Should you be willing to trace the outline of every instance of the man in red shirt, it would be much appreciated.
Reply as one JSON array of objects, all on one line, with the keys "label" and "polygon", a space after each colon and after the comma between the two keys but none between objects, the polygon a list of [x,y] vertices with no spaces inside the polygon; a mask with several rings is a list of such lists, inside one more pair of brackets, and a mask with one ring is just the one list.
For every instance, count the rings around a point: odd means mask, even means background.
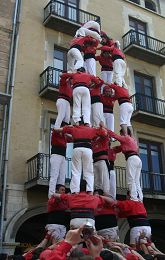
[{"label": "man in red shirt", "polygon": [[103,47],[98,48],[98,50],[101,50],[101,55],[95,57],[97,62],[98,60],[101,66],[101,79],[106,83],[112,84],[110,83],[112,83],[113,75],[113,69],[112,58],[110,54],[110,47],[106,46],[101,46]]},{"label": "man in red shirt", "polygon": [[112,137],[119,141],[121,145],[117,147],[119,153],[120,149],[121,151],[125,156],[126,162],[126,175],[127,183],[129,188],[130,194],[132,200],[139,201],[137,200],[143,201],[143,195],[140,183],[141,170],[142,166],[142,162],[139,156],[139,149],[137,143],[137,142],[134,138],[129,135],[130,134],[129,130],[127,136],[125,136],[124,137],[122,129],[120,132],[121,136],[116,134],[110,130],[108,130],[108,134]]},{"label": "man in red shirt", "polygon": [[115,81],[117,85],[121,86],[121,87],[126,85],[124,78],[124,77],[126,70],[126,62],[124,61],[125,57],[125,56],[121,50],[120,51],[120,47],[118,43],[119,42],[115,42],[115,44],[110,47],[112,57],[113,65],[114,79],[115,77],[114,83]]},{"label": "man in red shirt", "polygon": [[119,106],[119,122],[122,129],[125,135],[127,135],[127,129],[128,127],[130,131],[133,136],[133,131],[131,123],[131,119],[133,111],[133,107],[131,101],[130,102],[130,97],[129,93],[127,89],[119,86],[115,84],[110,84],[112,85],[108,85],[115,91],[114,99],[117,100],[118,100]]},{"label": "man in red shirt", "polygon": [[67,134],[71,135],[73,140],[74,146],[72,160],[72,176],[71,180],[70,187],[72,193],[81,191],[80,190],[80,181],[82,173],[83,173],[83,177],[87,182],[87,191],[93,192],[94,181],[93,166],[92,149],[91,140],[99,136],[103,137],[107,135],[107,131],[103,128],[102,127],[96,128],[89,127],[89,125],[85,125],[83,124],[79,126],[65,126],[65,127],[58,130],[56,131],[62,131],[63,134]]},{"label": "man in red shirt", "polygon": [[[66,154],[66,139],[63,133],[62,132],[58,132],[54,130],[53,129],[51,140],[51,149],[50,168],[50,174],[49,189],[48,196],[49,198],[53,195],[55,191],[56,185],[57,184],[65,185],[65,178],[67,170],[67,163],[65,158]],[[65,125],[65,123],[62,123],[62,125]]]},{"label": "man in red shirt", "polygon": [[66,201],[68,205],[68,207],[71,211],[71,215],[70,228],[73,229],[78,228],[85,224],[89,223],[90,226],[95,227],[95,225],[94,210],[99,207],[101,208],[104,204],[104,199],[99,196],[92,195],[87,193],[86,191],[87,183],[85,180],[81,180],[80,185],[80,192],[75,194],[59,194],[55,193],[53,197],[58,198],[62,201]]},{"label": "man in red shirt", "polygon": [[114,131],[114,118],[113,109],[116,98],[114,96],[115,94],[113,89],[112,89],[108,86],[104,86],[103,90],[103,94],[101,94],[101,101],[103,104],[103,109],[105,121],[106,127],[111,130]]},{"label": "man in red shirt", "polygon": [[67,79],[63,78],[63,75],[61,75],[59,91],[59,95],[56,104],[58,114],[56,119],[55,126],[53,127],[58,128],[60,127],[62,122],[69,124],[70,120],[70,105],[72,98],[72,91],[73,91],[70,84],[69,80],[65,80]]},{"label": "man in red shirt", "polygon": [[92,75],[96,76],[96,61],[95,56],[97,47],[99,43],[99,41],[91,37],[90,36],[88,41],[85,41],[83,49],[82,48],[84,55],[84,65],[86,72]]},{"label": "man in red shirt", "polygon": [[101,189],[104,193],[105,194],[109,195],[110,191],[110,181],[108,159],[109,140],[109,136],[104,136],[106,137],[98,137],[92,141],[93,159],[94,178],[94,189],[97,190]]},{"label": "man in red shirt", "polygon": [[76,72],[78,73],[64,73],[63,76],[64,77],[71,80],[71,84],[73,89],[73,119],[76,124],[81,121],[81,117],[83,117],[84,124],[85,123],[90,124],[91,106],[91,102],[90,93],[89,89],[94,85],[94,86],[100,83],[100,79],[96,77],[85,72],[85,70],[83,67]]}]

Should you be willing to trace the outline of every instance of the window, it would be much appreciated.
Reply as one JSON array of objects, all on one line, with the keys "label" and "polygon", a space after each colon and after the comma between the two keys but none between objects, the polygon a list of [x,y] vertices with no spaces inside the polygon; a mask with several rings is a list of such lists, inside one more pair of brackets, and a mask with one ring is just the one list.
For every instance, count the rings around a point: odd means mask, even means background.
[{"label": "window", "polygon": [[132,42],[130,43],[135,43],[141,46],[146,47],[147,43],[146,35],[147,35],[146,23],[143,22],[134,18],[130,17],[129,18],[129,25],[130,29],[134,30],[136,32],[132,32],[130,41]]},{"label": "window", "polygon": [[146,8],[156,12],[156,6],[154,2],[150,0],[145,0],[145,6]]},{"label": "window", "polygon": [[152,142],[145,140],[140,139],[139,142],[139,149],[140,157],[142,161],[142,178],[143,188],[146,189],[151,189],[155,191],[163,191],[164,187],[164,179],[162,179],[163,176],[161,175],[162,173],[161,146],[161,144],[156,142]]},{"label": "window", "polygon": [[130,0],[130,1],[135,3],[138,4],[139,4],[139,0]]},{"label": "window", "polygon": [[138,105],[139,109],[144,110],[142,111],[153,112],[155,111],[154,95],[153,86],[153,78],[147,75],[142,74],[137,72],[134,73],[135,86],[135,90],[138,95],[137,96]]},{"label": "window", "polygon": [[54,1],[53,0],[52,7],[52,12],[58,15],[59,16],[66,18],[73,21],[77,21],[78,15],[77,9],[79,6],[79,0],[58,0],[58,2]]},{"label": "window", "polygon": [[59,81],[59,77],[60,73],[64,70],[66,70],[67,64],[67,51],[62,49],[56,48],[55,46],[54,52],[53,67],[54,65],[53,76],[53,84],[58,85]]}]

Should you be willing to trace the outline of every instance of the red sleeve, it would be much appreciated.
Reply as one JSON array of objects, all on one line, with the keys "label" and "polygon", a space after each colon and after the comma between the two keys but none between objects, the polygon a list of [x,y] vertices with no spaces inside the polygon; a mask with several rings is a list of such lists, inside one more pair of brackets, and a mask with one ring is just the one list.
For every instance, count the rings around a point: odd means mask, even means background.
[{"label": "red sleeve", "polygon": [[116,153],[120,153],[122,151],[121,146],[116,146],[111,149]]},{"label": "red sleeve", "polygon": [[47,255],[47,260],[66,260],[67,253],[71,250],[72,246],[68,243],[64,241],[60,242],[62,243],[59,243],[57,247],[53,250],[52,249],[52,253],[48,256]]},{"label": "red sleeve", "polygon": [[100,56],[95,56],[96,61],[99,61],[100,60]]},{"label": "red sleeve", "polygon": [[102,137],[106,137],[107,135],[107,130],[104,128],[101,127],[97,129],[97,135]]},{"label": "red sleeve", "polygon": [[64,126],[63,128],[63,132],[62,130],[63,134],[67,134],[67,133],[72,135],[73,131],[73,128],[75,127],[71,126]]},{"label": "red sleeve", "polygon": [[61,194],[60,197],[61,200],[68,200],[69,194]]},{"label": "red sleeve", "polygon": [[112,137],[119,141],[119,142],[123,143],[125,138],[124,136],[117,135],[117,134],[110,130],[108,130],[108,135],[109,133],[110,137]]},{"label": "red sleeve", "polygon": [[120,201],[118,200],[116,205],[119,210],[119,216],[125,218],[123,217],[127,217],[127,215],[128,215],[130,211],[130,206],[129,208],[126,202],[127,201]]}]

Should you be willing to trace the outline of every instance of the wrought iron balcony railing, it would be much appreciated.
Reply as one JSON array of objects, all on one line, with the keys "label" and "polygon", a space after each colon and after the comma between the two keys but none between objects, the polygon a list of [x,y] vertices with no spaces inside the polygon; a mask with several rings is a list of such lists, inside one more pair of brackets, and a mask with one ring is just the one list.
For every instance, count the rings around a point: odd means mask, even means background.
[{"label": "wrought iron balcony railing", "polygon": [[138,111],[139,110],[152,114],[157,115],[161,117],[165,117],[165,100],[163,100],[156,98],[145,95],[139,93],[135,93],[131,98],[134,109],[134,111]]},{"label": "wrought iron balcony railing", "polygon": [[[26,183],[31,182],[34,180],[39,179],[44,181],[48,181],[50,176],[49,171],[50,173],[50,157],[48,154],[38,153],[38,154],[31,158],[27,161],[28,167],[28,178]],[[165,193],[165,174],[142,171],[141,180],[142,185],[143,189],[143,192],[147,194],[151,194],[164,195]],[[116,175],[117,189],[117,190],[120,195],[120,191],[124,190],[126,195],[126,191],[128,188],[126,180],[126,169],[125,167],[115,166]],[[67,158],[68,165],[68,169],[66,177],[66,181],[70,180],[71,178],[71,158]]]},{"label": "wrought iron balcony railing", "polygon": [[62,71],[62,70],[54,68],[50,66],[48,66],[40,75],[40,94],[45,88],[50,87],[57,89],[59,88],[59,83],[60,75]]},{"label": "wrought iron balcony railing", "polygon": [[92,20],[99,22],[100,22],[100,17],[91,13],[85,11],[75,7],[69,4],[64,3],[59,1],[53,0],[51,0],[46,6],[44,9],[44,22],[52,15],[53,15],[66,20],[70,22],[77,23],[75,24],[81,25],[86,22]]},{"label": "wrought iron balcony railing", "polygon": [[132,29],[126,33],[122,38],[123,38],[123,49],[124,53],[141,60],[157,65],[161,66],[165,64],[165,42],[159,40],[155,38],[149,36],[143,33],[141,33]]},{"label": "wrought iron balcony railing", "polygon": [[134,44],[157,53],[165,56],[165,42],[159,40],[155,38],[149,36],[143,33],[141,33],[132,29],[126,33],[122,38],[123,38],[123,50],[124,50],[129,46],[132,44]]}]

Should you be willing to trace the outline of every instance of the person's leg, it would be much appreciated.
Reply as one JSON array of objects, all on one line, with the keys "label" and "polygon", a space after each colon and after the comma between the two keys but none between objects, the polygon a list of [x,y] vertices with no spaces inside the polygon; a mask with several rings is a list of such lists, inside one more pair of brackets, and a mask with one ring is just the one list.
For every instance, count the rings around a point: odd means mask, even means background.
[{"label": "person's leg", "polygon": [[96,76],[96,60],[93,58],[92,58],[85,60],[84,64],[85,62],[86,66],[85,64],[86,68],[86,72],[92,75]]},{"label": "person's leg", "polygon": [[67,173],[67,162],[65,158],[66,157],[64,157],[61,163],[60,172],[57,180],[57,184],[60,184],[65,185],[65,180]]},{"label": "person's leg", "polygon": [[66,99],[65,106],[65,115],[63,121],[69,124],[71,115],[71,111],[70,104]]},{"label": "person's leg", "polygon": [[70,187],[71,193],[78,192],[80,191],[80,182],[82,170],[82,152],[81,148],[75,148],[73,149],[72,166],[72,176],[70,184]]},{"label": "person's leg", "polygon": [[107,71],[101,71],[101,78],[106,84],[108,82]]},{"label": "person's leg", "polygon": [[116,175],[115,170],[110,170],[110,190],[109,195],[114,199],[116,199]]},{"label": "person's leg", "polygon": [[122,60],[120,59],[116,59],[113,64],[114,78],[115,83],[120,86],[122,87],[122,65],[120,61]]},{"label": "person's leg", "polygon": [[77,122],[81,121],[81,104],[82,94],[81,87],[76,87],[78,88],[73,89],[73,113],[72,117],[74,122],[77,123]]},{"label": "person's leg", "polygon": [[94,184],[94,180],[93,165],[92,150],[89,148],[82,148],[82,157],[83,173],[83,178],[86,180],[87,184],[86,191],[92,191],[93,193]]},{"label": "person's leg", "polygon": [[140,201],[143,201],[143,194],[140,182],[141,172],[142,167],[142,163],[141,159],[137,156],[136,161],[137,159],[137,165],[135,179],[136,186],[137,192],[139,196]]},{"label": "person's leg", "polygon": [[137,192],[136,186],[135,177],[137,166],[137,162],[136,157],[138,156],[134,155],[136,156],[132,156],[127,159],[126,166],[126,176],[128,187],[130,192],[130,196],[132,200],[138,201]]},{"label": "person's leg", "polygon": [[92,114],[93,122],[92,122],[94,126],[99,126],[99,125],[101,121],[105,123],[105,120],[103,112],[103,104],[101,102],[97,102],[97,103],[92,104]]},{"label": "person's leg", "polygon": [[131,122],[132,112],[133,114],[133,108],[132,103],[126,103],[127,107],[127,127],[130,131],[131,136],[133,136],[133,130]]},{"label": "person's leg", "polygon": [[57,181],[57,179],[59,175],[61,164],[63,161],[64,156],[56,154],[52,154],[50,160],[50,175],[49,188],[48,197],[50,198],[55,192]]},{"label": "person's leg", "polygon": [[70,103],[69,102],[62,98],[59,98],[56,103],[57,111],[58,112],[56,120],[54,127],[56,128],[60,128],[61,126],[62,121],[63,121],[67,122],[63,119],[65,119],[65,115],[67,111],[66,110],[66,102]]},{"label": "person's leg", "polygon": [[114,132],[114,114],[112,113],[104,113],[104,117],[106,118],[106,124],[107,128]]},{"label": "person's leg", "polygon": [[91,99],[89,89],[85,87],[83,87],[82,92],[82,114],[81,114],[83,117],[84,123],[86,123],[90,124],[91,108]]},{"label": "person's leg", "polygon": [[122,86],[126,87],[128,85],[126,85],[124,77],[126,72],[126,65],[125,61],[121,59],[120,61],[121,65],[121,74],[122,82]]},{"label": "person's leg", "polygon": [[75,72],[74,69],[75,59],[74,54],[74,50],[72,49],[70,49],[67,54],[67,71],[70,72]]},{"label": "person's leg", "polygon": [[99,189],[103,190],[103,175],[101,171],[100,172],[101,164],[100,166],[100,161],[98,161],[93,164],[94,178],[94,189]]},{"label": "person's leg", "polygon": [[126,134],[127,136],[127,127],[128,117],[128,113],[129,107],[127,107],[127,104],[129,103],[124,103],[120,105],[119,108],[119,122],[125,136]]},{"label": "person's leg", "polygon": [[113,77],[113,71],[107,71],[107,81],[110,85],[112,83]]}]

